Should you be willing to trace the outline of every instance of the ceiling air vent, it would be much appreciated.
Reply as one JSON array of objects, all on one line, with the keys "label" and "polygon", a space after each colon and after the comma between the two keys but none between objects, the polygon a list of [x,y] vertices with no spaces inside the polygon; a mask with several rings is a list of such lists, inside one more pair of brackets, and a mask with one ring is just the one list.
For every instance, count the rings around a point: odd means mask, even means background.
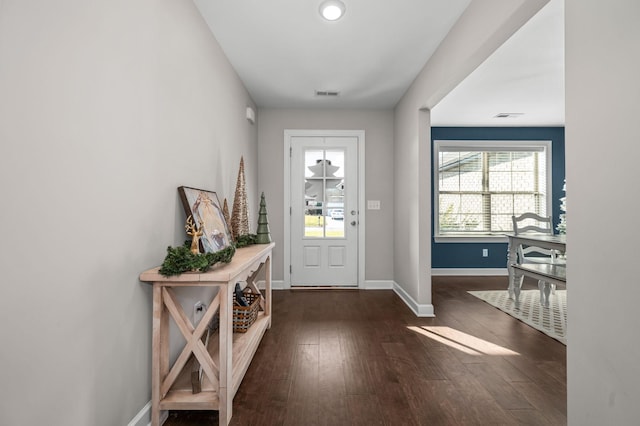
[{"label": "ceiling air vent", "polygon": [[325,97],[336,97],[339,95],[339,91],[321,90],[316,90],[315,93],[316,96]]},{"label": "ceiling air vent", "polygon": [[493,117],[496,118],[516,118],[521,116],[525,114],[523,113],[498,113],[498,114]]}]

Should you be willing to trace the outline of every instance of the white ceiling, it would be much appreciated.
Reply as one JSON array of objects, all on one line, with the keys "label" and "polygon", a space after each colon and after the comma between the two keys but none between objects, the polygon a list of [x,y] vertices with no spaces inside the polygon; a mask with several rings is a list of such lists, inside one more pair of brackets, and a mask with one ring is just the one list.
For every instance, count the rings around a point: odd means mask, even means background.
[{"label": "white ceiling", "polygon": [[[378,0],[343,0],[346,5],[345,17],[335,22],[324,21],[319,14],[320,0],[193,0],[258,106],[280,108],[393,108],[471,0],[395,0],[389,3]],[[564,103],[563,0],[553,0],[432,110],[432,125],[562,125],[564,121]],[[504,112],[524,112],[519,118],[494,119],[495,115]],[[315,96],[315,90],[339,91],[339,96],[330,98]]]},{"label": "white ceiling", "polygon": [[[441,126],[564,126],[564,0],[551,0],[517,32],[499,48],[482,64],[433,108],[431,116],[432,125]],[[501,118],[494,117],[500,113],[523,113],[515,117]]]}]

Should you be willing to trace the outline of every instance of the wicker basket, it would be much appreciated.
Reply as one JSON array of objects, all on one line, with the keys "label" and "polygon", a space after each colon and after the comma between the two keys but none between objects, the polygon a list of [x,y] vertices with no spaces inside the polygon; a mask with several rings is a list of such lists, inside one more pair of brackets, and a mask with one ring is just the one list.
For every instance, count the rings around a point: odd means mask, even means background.
[{"label": "wicker basket", "polygon": [[257,318],[260,307],[260,294],[255,294],[245,287],[244,295],[249,303],[246,307],[237,305],[234,299],[233,314],[233,332],[245,333],[251,326]]}]

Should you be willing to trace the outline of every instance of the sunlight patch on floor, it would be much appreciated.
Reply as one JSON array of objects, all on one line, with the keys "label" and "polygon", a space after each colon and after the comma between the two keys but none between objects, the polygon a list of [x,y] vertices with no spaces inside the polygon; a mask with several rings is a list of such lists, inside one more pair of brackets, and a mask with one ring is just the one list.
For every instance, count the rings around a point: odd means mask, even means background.
[{"label": "sunlight patch on floor", "polygon": [[519,353],[487,341],[449,327],[439,326],[408,326],[407,328],[415,332],[467,354],[479,356],[484,355],[509,356],[519,355]]}]

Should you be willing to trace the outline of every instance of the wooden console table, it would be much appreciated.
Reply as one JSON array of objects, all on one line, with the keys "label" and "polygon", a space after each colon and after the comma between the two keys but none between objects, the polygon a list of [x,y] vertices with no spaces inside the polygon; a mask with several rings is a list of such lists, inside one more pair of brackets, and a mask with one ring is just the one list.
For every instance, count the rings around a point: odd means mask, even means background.
[{"label": "wooden console table", "polygon": [[[206,273],[186,273],[166,278],[158,273],[159,267],[143,272],[140,276],[140,281],[153,283],[152,366],[152,426],[159,426],[160,410],[219,410],[219,425],[228,425],[232,416],[232,401],[266,330],[271,327],[271,259],[274,243],[250,246],[238,249],[230,263],[216,266]],[[265,276],[265,289],[260,301],[262,310],[255,322],[246,333],[232,333],[233,290],[236,282],[245,282],[255,292],[260,293],[254,281],[262,269]],[[194,327],[176,297],[174,289],[181,287],[218,287],[218,293],[209,305],[198,325]],[[169,320],[171,316],[187,342],[173,365],[169,367]],[[191,382],[191,371],[187,363],[192,353],[204,372],[200,393],[192,393]],[[202,337],[219,306],[220,314],[218,335],[210,336],[206,348]]]}]

